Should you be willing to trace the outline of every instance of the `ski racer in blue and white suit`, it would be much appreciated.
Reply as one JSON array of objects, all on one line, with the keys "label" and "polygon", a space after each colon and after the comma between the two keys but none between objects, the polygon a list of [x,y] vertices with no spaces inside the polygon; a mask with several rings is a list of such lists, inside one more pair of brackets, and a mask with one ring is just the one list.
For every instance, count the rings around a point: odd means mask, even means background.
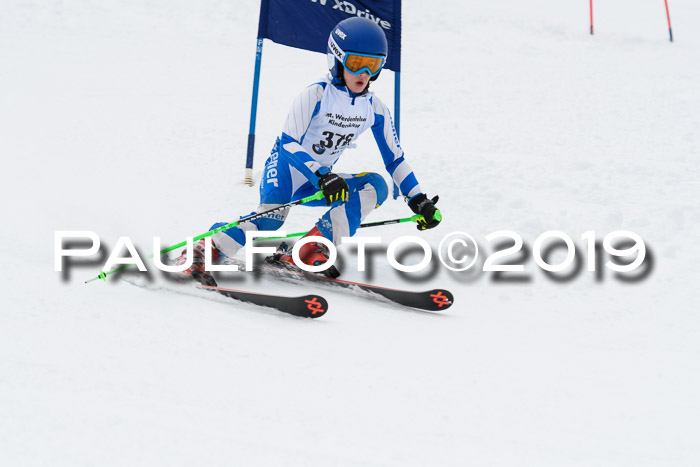
[{"label": "ski racer in blue and white suit", "polygon": [[[417,227],[421,230],[439,225],[442,216],[435,206],[438,197],[429,200],[423,192],[413,171],[404,157],[388,108],[369,89],[370,81],[377,80],[388,54],[387,42],[383,30],[375,23],[365,18],[351,17],[337,24],[328,39],[329,76],[307,87],[295,100],[289,113],[281,135],[277,140],[266,163],[260,187],[260,204],[255,212],[263,212],[312,195],[321,189],[326,199],[305,203],[306,206],[330,205],[330,209],[321,217],[309,234],[322,236],[338,245],[343,237],[354,235],[361,222],[387,199],[388,189],[383,177],[376,173],[336,174],[332,172],[334,165],[347,149],[354,147],[353,141],[369,128],[373,133],[386,169],[414,212],[423,216]],[[213,235],[215,247],[228,256],[233,256],[246,242],[245,232],[251,230],[273,231],[282,226],[289,212],[286,208]],[[211,231],[227,224],[219,223],[212,226]]]},{"label": "ski racer in blue and white suit", "polygon": [[[389,111],[385,104],[370,91],[356,96],[344,86],[334,86],[328,78],[308,87],[295,99],[281,135],[276,142],[266,163],[260,187],[260,204],[255,212],[262,212],[286,203],[313,195],[319,190],[319,176],[331,172],[334,165],[355,139],[366,130],[371,129],[388,172],[403,195],[409,199],[421,193],[421,188],[413,171],[405,158],[397,137]],[[346,180],[350,193],[347,203],[336,202],[315,224],[322,235],[336,244],[344,237],[354,235],[361,222],[387,199],[388,189],[383,177],[376,173],[365,172],[356,174],[338,174]],[[227,230],[214,236],[214,243],[226,256],[231,256],[245,244],[245,230],[277,230],[282,226],[288,214],[287,209]],[[325,200],[318,200],[304,205],[321,206],[326,204]],[[214,224],[213,229],[226,224]]]}]

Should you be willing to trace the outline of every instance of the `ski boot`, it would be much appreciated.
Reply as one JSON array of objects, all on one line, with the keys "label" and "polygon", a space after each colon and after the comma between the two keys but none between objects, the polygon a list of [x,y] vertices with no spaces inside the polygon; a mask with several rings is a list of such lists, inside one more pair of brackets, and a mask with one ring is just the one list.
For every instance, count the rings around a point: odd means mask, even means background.
[{"label": "ski boot", "polygon": [[[193,244],[193,261],[191,266],[183,271],[177,274],[183,278],[191,278],[204,285],[216,287],[217,283],[211,273],[205,270],[205,239],[201,239]],[[179,257],[174,260],[174,265],[183,265],[187,260],[187,249],[185,249]],[[212,263],[217,262],[221,256],[218,250],[212,245]]]},{"label": "ski boot", "polygon": [[[311,242],[302,246],[299,251],[300,260],[306,265],[313,266],[318,266],[327,262],[330,256],[329,249],[323,243],[317,242]],[[291,265],[298,268],[293,259],[291,249],[284,241],[278,248],[276,253],[272,256],[268,258],[271,263],[277,262]],[[339,270],[334,265],[319,273],[330,278],[337,278],[340,274]],[[322,236],[316,226],[311,231],[304,236]]]}]

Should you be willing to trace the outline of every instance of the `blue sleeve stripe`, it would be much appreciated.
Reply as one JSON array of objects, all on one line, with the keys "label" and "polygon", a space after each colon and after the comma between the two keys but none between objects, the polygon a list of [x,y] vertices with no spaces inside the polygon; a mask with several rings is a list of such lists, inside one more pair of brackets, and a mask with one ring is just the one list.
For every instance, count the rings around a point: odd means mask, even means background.
[{"label": "blue sleeve stripe", "polygon": [[386,164],[386,168],[389,174],[393,177],[395,171],[400,164],[404,161],[404,157],[403,156],[391,162],[387,165]]},{"label": "blue sleeve stripe", "polygon": [[[389,166],[395,160],[395,154],[392,152],[384,138],[384,116],[380,114],[375,114],[375,121],[371,128],[384,162],[385,167],[389,170]],[[393,175],[393,169],[389,173]]]},{"label": "blue sleeve stripe", "polygon": [[300,172],[312,183],[316,186],[318,185],[318,178],[305,164],[309,162],[317,162],[304,151],[298,151],[291,154],[284,146],[287,144],[293,142],[299,144],[292,137],[283,132],[281,137],[279,153],[285,160]]},{"label": "blue sleeve stripe", "polygon": [[401,182],[400,189],[402,193],[407,194],[416,186],[418,185],[418,181],[413,173],[411,173]]},{"label": "blue sleeve stripe", "polygon": [[315,106],[308,125],[306,129],[305,129],[300,141],[300,144],[303,144],[304,139],[314,117],[319,114],[321,103],[322,102],[318,101]]}]

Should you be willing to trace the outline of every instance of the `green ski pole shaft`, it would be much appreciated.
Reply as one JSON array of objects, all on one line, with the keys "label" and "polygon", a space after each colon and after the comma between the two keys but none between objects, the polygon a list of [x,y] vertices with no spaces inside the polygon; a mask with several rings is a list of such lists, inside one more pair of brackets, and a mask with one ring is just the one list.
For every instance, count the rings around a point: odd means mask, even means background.
[{"label": "green ski pole shaft", "polygon": [[[418,222],[423,216],[417,214],[410,217],[394,219],[383,221],[379,221],[362,224],[357,228],[363,228],[379,226],[395,224],[407,222]],[[284,236],[262,237],[255,238],[254,241],[258,241],[279,239],[295,237],[306,235],[308,231],[306,232],[299,232],[291,234]]]},{"label": "green ski pole shaft", "polygon": [[[242,223],[251,221],[265,216],[269,214],[283,210],[293,206],[304,204],[316,200],[324,199],[323,191],[317,191],[314,195],[295,201],[291,202],[263,212],[257,213],[220,227],[193,237],[193,242],[195,242],[220,232],[234,227]],[[127,265],[123,265],[117,268],[107,272],[100,271],[99,275],[85,282],[88,283],[98,279],[106,281],[106,277],[110,275],[134,265],[132,263]],[[187,245],[187,240],[160,250],[159,255],[163,254]],[[153,258],[152,254],[149,258]]]},{"label": "green ski pole shaft", "polygon": [[394,224],[408,222],[416,222],[424,216],[417,214],[416,215],[409,217],[404,218],[373,222],[369,223],[362,224],[358,227],[362,228]]}]

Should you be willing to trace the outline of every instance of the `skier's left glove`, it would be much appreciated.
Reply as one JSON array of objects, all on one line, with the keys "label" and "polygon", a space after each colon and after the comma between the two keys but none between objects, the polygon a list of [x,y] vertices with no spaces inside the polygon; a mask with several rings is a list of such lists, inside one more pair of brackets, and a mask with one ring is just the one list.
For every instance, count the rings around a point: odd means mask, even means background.
[{"label": "skier's left glove", "polygon": [[408,203],[413,212],[424,217],[418,220],[417,229],[422,230],[430,229],[436,227],[442,220],[441,212],[435,206],[439,198],[438,195],[429,200],[425,194],[422,193],[411,198]]},{"label": "skier's left glove", "polygon": [[319,189],[321,189],[328,205],[338,201],[347,202],[349,198],[349,190],[347,182],[341,177],[335,173],[329,172],[325,174],[320,174],[317,170],[316,175],[319,176],[318,185]]}]

